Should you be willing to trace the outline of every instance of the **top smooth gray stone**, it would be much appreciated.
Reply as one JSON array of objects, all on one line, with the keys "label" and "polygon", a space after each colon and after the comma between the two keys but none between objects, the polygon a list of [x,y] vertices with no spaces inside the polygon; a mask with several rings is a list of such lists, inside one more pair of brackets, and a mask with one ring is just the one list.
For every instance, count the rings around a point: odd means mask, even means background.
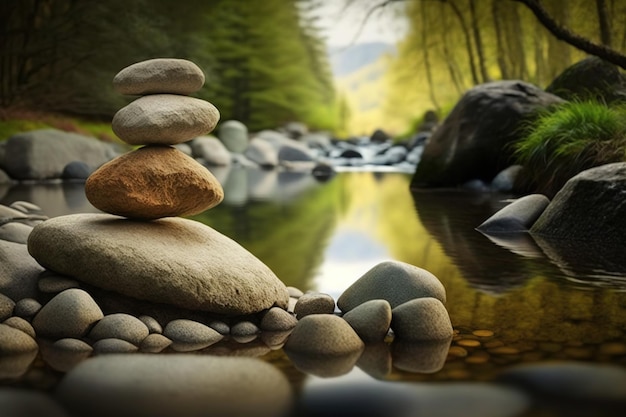
[{"label": "top smooth gray stone", "polygon": [[172,94],[188,95],[201,89],[205,81],[205,76],[202,70],[193,62],[182,59],[159,58],[138,62],[123,69],[113,78],[113,85],[117,92],[128,95]]}]

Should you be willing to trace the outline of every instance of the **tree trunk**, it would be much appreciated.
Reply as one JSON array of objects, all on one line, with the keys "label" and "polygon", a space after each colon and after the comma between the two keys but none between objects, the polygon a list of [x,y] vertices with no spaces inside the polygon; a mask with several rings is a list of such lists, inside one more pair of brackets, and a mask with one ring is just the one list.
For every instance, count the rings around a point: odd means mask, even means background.
[{"label": "tree trunk", "polygon": [[612,40],[611,37],[611,23],[609,18],[609,14],[606,2],[605,0],[596,0],[596,5],[598,17],[600,33],[600,37],[602,44],[608,47],[611,47]]},{"label": "tree trunk", "polygon": [[493,19],[496,37],[497,56],[497,60],[501,75],[501,79],[509,79],[510,73],[506,58],[506,53],[504,45],[503,34],[503,29],[501,23],[502,18],[501,13],[499,6],[501,0],[492,0],[492,17]]},{"label": "tree trunk", "polygon": [[474,52],[473,50],[471,36],[468,28],[462,13],[458,7],[453,0],[438,0],[446,3],[450,5],[454,13],[457,17],[461,26],[461,28],[464,34],[465,41],[468,57],[468,62],[470,70],[472,77],[472,81],[474,85],[480,84],[477,73],[475,62]]},{"label": "tree trunk", "polygon": [[[458,70],[458,67],[454,58],[454,55],[450,51],[449,46],[448,31],[446,30],[441,31],[443,50],[445,59],[449,74],[454,86],[456,91],[459,96],[462,94],[463,90],[461,81],[461,77]],[[447,22],[446,15],[443,9],[443,4],[440,4],[439,11],[441,20],[444,27],[447,27]]]},{"label": "tree trunk", "polygon": [[432,77],[432,73],[430,63],[429,51],[427,39],[428,34],[427,25],[426,10],[426,6],[425,2],[421,2],[422,38],[422,50],[428,86],[429,86],[429,93],[431,101],[438,113],[440,108],[435,95],[434,89],[434,85]]},{"label": "tree trunk", "polygon": [[626,70],[626,56],[604,45],[596,44],[588,39],[574,33],[568,29],[558,24],[547,12],[544,7],[540,4],[538,0],[511,0],[523,4],[530,9],[533,13],[546,29],[550,31],[556,38],[564,41],[580,50],[603,59],[620,67]]},{"label": "tree trunk", "polygon": [[472,27],[474,38],[475,45],[478,57],[478,61],[482,82],[485,82],[489,80],[489,77],[487,73],[485,59],[483,51],[483,46],[479,26],[478,17],[476,11],[476,0],[469,0],[471,21],[472,21]]}]

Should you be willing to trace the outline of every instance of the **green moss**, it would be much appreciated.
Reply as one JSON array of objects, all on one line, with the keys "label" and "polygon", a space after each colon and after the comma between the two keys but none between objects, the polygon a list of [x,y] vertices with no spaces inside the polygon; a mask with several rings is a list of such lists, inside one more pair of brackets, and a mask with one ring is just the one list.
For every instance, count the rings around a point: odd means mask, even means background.
[{"label": "green moss", "polygon": [[558,107],[541,112],[531,124],[525,127],[526,133],[520,141],[515,144],[515,153],[518,163],[524,166],[524,181],[538,192],[553,195],[564,185],[567,180],[583,170],[608,163],[623,161],[626,159],[626,106],[609,107],[605,104],[592,101],[569,102]]},{"label": "green moss", "polygon": [[104,122],[92,121],[66,116],[32,114],[26,114],[0,120],[0,141],[6,140],[15,134],[42,129],[56,129],[69,132],[77,133],[88,136],[92,136],[100,140],[110,142],[122,142],[117,137],[112,130],[110,122]]}]

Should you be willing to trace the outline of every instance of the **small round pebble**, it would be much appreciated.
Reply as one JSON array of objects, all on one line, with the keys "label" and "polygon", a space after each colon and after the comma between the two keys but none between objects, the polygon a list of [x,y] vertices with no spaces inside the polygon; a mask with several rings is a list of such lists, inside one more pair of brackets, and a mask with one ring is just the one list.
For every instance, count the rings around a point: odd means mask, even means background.
[{"label": "small round pebble", "polygon": [[7,319],[2,323],[9,326],[22,331],[30,336],[34,339],[36,338],[36,333],[34,329],[30,323],[24,319],[20,317],[15,316]]},{"label": "small round pebble", "polygon": [[249,321],[240,321],[231,327],[231,337],[236,341],[240,343],[247,343],[255,339],[258,335],[260,333],[260,329],[253,323]]},{"label": "small round pebble", "polygon": [[58,339],[68,337],[77,338],[81,338],[85,336],[92,325],[103,318],[102,311],[89,294],[83,290],[79,289],[68,289],[58,294],[45,305],[42,308],[33,319],[32,324],[38,336],[47,337]]},{"label": "small round pebble", "polygon": [[273,307],[266,312],[263,317],[260,324],[261,329],[268,331],[285,331],[293,329],[297,323],[297,319],[291,314],[285,310],[281,308],[277,307]]},{"label": "small round pebble", "polygon": [[43,306],[36,300],[32,298],[23,298],[16,303],[13,315],[26,319],[30,319],[36,315]]},{"label": "small round pebble", "polygon": [[12,316],[14,311],[15,303],[12,299],[0,293],[0,321],[3,321],[8,318]]},{"label": "small round pebble", "polygon": [[98,355],[101,354],[131,353],[137,352],[138,347],[127,341],[121,339],[111,338],[99,340],[93,344],[94,354]]},{"label": "small round pebble", "polygon": [[112,338],[125,340],[137,346],[149,335],[149,329],[142,321],[135,317],[128,314],[120,313],[108,315],[98,322],[89,333],[90,339],[98,340]]},{"label": "small round pebble", "polygon": [[150,316],[146,315],[142,315],[137,318],[140,320],[146,325],[148,329],[151,334],[155,333],[157,334],[161,334],[163,330],[162,327],[158,321],[154,318]]},{"label": "small round pebble", "polygon": [[305,354],[318,355],[338,356],[362,350],[365,345],[349,324],[344,320],[338,316],[327,314],[313,314],[305,317],[301,319],[293,330],[284,347],[287,350]]},{"label": "small round pebble", "polygon": [[139,347],[142,352],[151,353],[158,353],[162,351],[171,345],[172,341],[168,338],[158,333],[150,333],[141,343]]},{"label": "small round pebble", "polygon": [[451,338],[453,334],[453,328],[447,311],[444,305],[438,299],[430,297],[424,297],[411,300],[396,307],[392,311],[392,321],[391,326],[397,338],[407,341],[440,340]]},{"label": "small round pebble", "polygon": [[300,298],[304,293],[299,289],[295,287],[291,286],[287,286],[287,290],[290,297],[296,298]]},{"label": "small round pebble", "polygon": [[193,351],[203,349],[216,343],[222,340],[223,336],[213,329],[201,323],[195,321],[184,319],[179,319],[168,322],[163,332],[164,336],[172,340],[172,349],[181,352]]},{"label": "small round pebble", "polygon": [[12,355],[17,355],[38,350],[38,346],[34,339],[26,333],[9,325],[4,324],[0,324],[0,357]]},{"label": "small round pebble", "polygon": [[209,327],[215,330],[222,335],[226,336],[230,334],[230,326],[224,322],[219,320],[213,320],[208,323]]},{"label": "small round pebble", "polygon": [[392,310],[390,304],[385,300],[370,300],[356,307],[343,315],[343,319],[347,321],[354,329],[363,341],[368,342],[379,342],[384,340],[389,330],[392,317]]},{"label": "small round pebble", "polygon": [[321,293],[307,293],[300,297],[295,305],[294,312],[297,318],[299,319],[312,314],[333,314],[335,307],[335,301],[330,295]]}]

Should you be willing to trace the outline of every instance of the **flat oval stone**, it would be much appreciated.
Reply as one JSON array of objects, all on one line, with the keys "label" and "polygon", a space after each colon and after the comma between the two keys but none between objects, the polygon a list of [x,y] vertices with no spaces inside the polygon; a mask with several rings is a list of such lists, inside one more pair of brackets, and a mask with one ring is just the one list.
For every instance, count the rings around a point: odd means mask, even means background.
[{"label": "flat oval stone", "polygon": [[205,81],[205,75],[198,65],[188,60],[167,58],[158,58],[143,61],[133,64],[121,70],[113,79],[113,86],[118,93],[129,95],[142,95],[164,93],[188,95],[201,89]]},{"label": "flat oval stone", "polygon": [[201,323],[191,320],[181,319],[171,321],[167,324],[162,335],[172,340],[171,348],[179,352],[186,352],[198,350],[205,348],[222,340],[223,336],[213,329]]},{"label": "flat oval stone", "polygon": [[190,417],[194,416],[269,417],[288,415],[293,401],[291,387],[285,376],[276,368],[270,364],[254,358],[180,354],[156,355],[138,353],[130,355],[108,355],[94,358],[82,363],[67,374],[62,380],[56,392],[58,400],[74,415],[100,417],[158,417],[169,416]]},{"label": "flat oval stone", "polygon": [[172,340],[158,333],[152,333],[143,340],[140,345],[140,351],[148,353],[158,353],[162,351],[168,347],[172,344]]},{"label": "flat oval stone", "polygon": [[45,305],[41,309],[33,319],[32,324],[38,336],[50,337],[55,339],[66,338],[80,338],[85,336],[92,325],[104,317],[102,311],[89,294],[83,290],[79,289],[69,289],[60,293],[53,298]]},{"label": "flat oval stone", "polygon": [[341,318],[334,315],[326,314],[313,314],[305,317],[298,321],[285,345],[285,350],[303,354],[318,356],[341,356],[355,352],[359,352],[363,349],[364,344],[349,324]]},{"label": "flat oval stone", "polygon": [[167,218],[148,222],[131,220],[106,214],[85,213],[55,217],[35,227],[29,238],[28,248],[33,257],[48,268],[101,288],[139,299],[168,304],[187,309],[204,311],[228,315],[243,315],[261,312],[274,306],[287,307],[288,295],[285,286],[265,264],[233,240],[200,222],[181,218]]},{"label": "flat oval stone", "polygon": [[137,318],[128,314],[120,313],[107,315],[92,328],[89,334],[89,338],[96,340],[111,338],[115,338],[127,341],[138,346],[144,338],[148,336],[149,330],[145,324]]},{"label": "flat oval stone", "polygon": [[186,216],[200,213],[219,204],[224,199],[224,193],[221,185],[211,172],[193,159],[172,147],[166,146],[148,146],[125,154],[102,166],[90,176],[85,185],[85,193],[89,201],[97,208],[108,213],[133,218],[152,219],[173,216]]},{"label": "flat oval stone", "polygon": [[214,129],[220,117],[219,111],[210,102],[191,97],[167,94],[156,94],[142,97],[132,102],[118,111],[114,116],[112,122],[112,129],[119,138],[125,142],[132,145],[162,144],[173,145],[188,141],[198,136],[205,135]]},{"label": "flat oval stone", "polygon": [[93,345],[93,352],[95,355],[108,354],[131,353],[138,351],[138,347],[131,343],[122,339],[112,338],[97,340]]}]

